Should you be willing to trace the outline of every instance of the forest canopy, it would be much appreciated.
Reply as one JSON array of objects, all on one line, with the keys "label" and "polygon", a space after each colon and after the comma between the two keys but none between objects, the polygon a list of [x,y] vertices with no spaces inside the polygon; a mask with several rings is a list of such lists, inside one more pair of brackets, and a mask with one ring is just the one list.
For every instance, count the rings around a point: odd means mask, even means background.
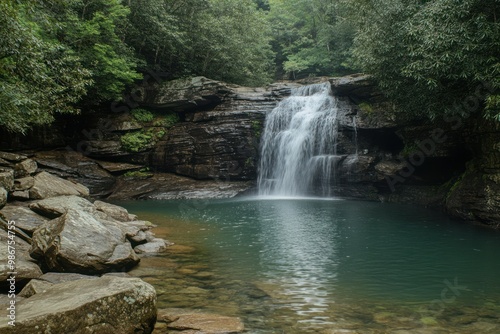
[{"label": "forest canopy", "polygon": [[0,0],[0,127],[15,132],[25,132],[33,126],[51,123],[56,114],[73,113],[89,110],[94,106],[120,100],[127,88],[142,78],[144,73],[154,71],[166,72],[170,79],[198,75],[237,84],[257,86],[276,80],[301,78],[309,76],[333,76],[359,72],[371,74],[386,94],[406,114],[433,118],[446,113],[465,114],[459,102],[475,94],[479,86],[486,88],[480,97],[485,116],[500,120],[500,0],[164,0]]}]

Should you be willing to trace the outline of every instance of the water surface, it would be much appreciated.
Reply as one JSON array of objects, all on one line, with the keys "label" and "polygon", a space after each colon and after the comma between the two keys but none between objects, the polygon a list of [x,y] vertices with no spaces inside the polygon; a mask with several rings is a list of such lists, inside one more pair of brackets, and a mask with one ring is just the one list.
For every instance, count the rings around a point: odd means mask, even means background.
[{"label": "water surface", "polygon": [[411,206],[341,200],[299,199],[256,199],[127,202],[119,204],[159,226],[158,232],[177,244],[167,253],[143,260],[141,266],[132,272],[155,285],[159,294],[159,306],[195,308],[242,317],[251,333],[334,333],[336,329],[349,333],[500,333],[500,263],[497,258],[500,253],[500,234],[491,230],[450,220],[441,214]]}]

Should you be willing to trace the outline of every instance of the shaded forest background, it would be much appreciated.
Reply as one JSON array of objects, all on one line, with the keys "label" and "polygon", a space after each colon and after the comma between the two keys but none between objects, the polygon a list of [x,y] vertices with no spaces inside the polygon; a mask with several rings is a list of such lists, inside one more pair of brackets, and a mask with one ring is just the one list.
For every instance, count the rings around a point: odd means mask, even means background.
[{"label": "shaded forest background", "polygon": [[57,114],[87,112],[97,106],[120,100],[127,89],[149,71],[167,73],[167,79],[198,75],[237,84],[256,86],[283,79],[295,79],[310,76],[331,76],[362,72],[372,75],[380,87],[403,113],[432,118],[446,114],[464,114],[464,109],[455,102],[475,95],[478,85],[487,88],[487,93],[481,95],[483,117],[500,120],[500,0],[192,0],[0,0],[0,127],[12,132],[25,132],[34,126],[51,123]]}]

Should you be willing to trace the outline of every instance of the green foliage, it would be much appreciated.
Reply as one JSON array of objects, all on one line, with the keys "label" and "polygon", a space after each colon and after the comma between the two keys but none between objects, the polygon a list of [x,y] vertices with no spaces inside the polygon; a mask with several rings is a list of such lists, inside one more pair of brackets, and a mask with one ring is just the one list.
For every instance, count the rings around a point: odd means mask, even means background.
[{"label": "green foliage", "polygon": [[10,131],[24,132],[33,126],[47,124],[53,121],[55,113],[77,113],[84,104],[101,102],[106,100],[119,99],[125,87],[141,76],[135,70],[136,63],[130,49],[122,41],[120,25],[128,16],[128,9],[118,0],[74,0],[68,1],[54,0],[0,1],[0,126]]},{"label": "green foliage", "polygon": [[165,115],[161,118],[161,126],[166,128],[170,128],[171,127],[180,121],[180,119],[178,115],[174,113],[170,113]]},{"label": "green foliage", "polygon": [[[311,75],[336,75],[362,70],[373,75],[383,90],[406,115],[435,118],[444,113],[466,115],[471,112],[483,110],[486,117],[500,121],[500,7],[498,0],[337,0],[87,0],[0,0],[0,127],[14,132],[25,132],[34,126],[50,123],[58,113],[76,113],[92,104],[102,104],[121,99],[128,86],[141,77],[139,72],[147,69],[166,72],[173,78],[191,75],[202,75],[215,79],[246,85],[261,85],[271,81],[271,72],[276,71],[278,77],[296,78]],[[137,153],[158,137],[165,130],[158,129],[130,134],[122,140],[124,147]],[[178,115],[170,114],[163,117],[137,109],[133,114],[139,122],[153,122],[154,126],[167,128],[178,122]],[[464,106],[470,99],[478,101],[472,108]]]},{"label": "green foliage", "polygon": [[141,130],[141,131],[132,132],[124,134],[120,139],[122,147],[127,151],[136,153],[144,151],[152,147],[152,145],[154,138],[154,134],[150,131],[145,131]]},{"label": "green foliage", "polygon": [[131,114],[137,121],[145,123],[153,121],[153,120],[155,117],[153,113],[147,110],[141,108],[137,108],[130,111]]},{"label": "green foliage", "polygon": [[45,36],[39,24],[32,19],[34,5],[22,4],[15,1],[1,1],[0,6],[0,126],[10,131],[19,132],[24,132],[34,125],[41,125],[50,123],[56,113],[75,113],[79,111],[75,105],[86,92],[88,88],[92,83],[90,79],[91,73],[83,67],[75,52],[57,40]]},{"label": "green foliage", "polygon": [[366,102],[363,102],[358,105],[358,106],[360,109],[362,111],[367,114],[370,114],[374,112],[372,105]]},{"label": "green foliage", "polygon": [[129,3],[131,14],[129,27],[126,40],[139,53],[143,56],[149,66],[167,71],[174,77],[189,75],[201,75],[214,79],[241,84],[256,85],[267,83],[271,80],[270,75],[272,53],[269,43],[270,38],[269,29],[263,12],[258,10],[252,0],[138,0]]},{"label": "green foliage", "polygon": [[153,175],[154,174],[149,171],[149,168],[143,168],[138,171],[130,171],[125,173],[124,176],[128,178],[134,178],[143,179],[152,177]]},{"label": "green foliage", "polygon": [[410,142],[412,143],[407,143],[400,153],[403,157],[407,158],[414,153],[420,151],[420,149],[416,142]]},{"label": "green foliage", "polygon": [[[120,100],[123,90],[136,79],[140,79],[141,75],[136,72],[136,60],[130,47],[123,42],[125,30],[129,10],[126,6],[122,5],[120,0],[73,0],[67,2],[67,5],[53,8],[51,14],[57,21],[51,21],[45,29],[55,35],[57,39],[62,41],[78,54],[85,68],[91,71],[94,82],[89,91],[93,103],[112,100]],[[60,29],[54,29],[54,25]]]},{"label": "green foliage", "polygon": [[156,128],[143,129],[138,131],[126,133],[120,137],[122,148],[129,152],[142,152],[152,148],[156,143],[159,140],[165,136],[167,132],[164,127],[154,127]]},{"label": "green foliage", "polygon": [[249,157],[245,160],[244,167],[247,168],[253,168],[255,165],[254,159],[250,157]]},{"label": "green foliage", "polygon": [[[434,118],[446,113],[463,115],[480,110],[486,105],[489,118],[500,118],[498,98],[500,89],[500,28],[497,19],[500,14],[500,7],[497,0],[437,0],[433,1],[385,0],[368,1],[360,0],[350,1],[344,0],[344,4],[350,9],[351,19],[358,26],[353,51],[353,55],[356,62],[364,71],[373,74],[387,94],[401,109],[412,115]],[[478,100],[477,106],[473,108],[463,107],[468,98]],[[486,83],[489,88],[478,92]]]},{"label": "green foliage", "polygon": [[257,120],[253,120],[251,123],[252,128],[256,137],[260,138],[262,131],[262,126],[263,128],[262,122]]},{"label": "green foliage", "polygon": [[349,62],[349,51],[354,35],[354,29],[350,21],[343,18],[345,7],[338,2],[327,0],[291,0],[287,1],[277,0],[269,0],[270,12],[268,18],[273,30],[273,47],[277,54],[276,61],[277,69],[280,76],[284,74],[293,78],[311,75],[323,75],[344,74],[353,71]]}]

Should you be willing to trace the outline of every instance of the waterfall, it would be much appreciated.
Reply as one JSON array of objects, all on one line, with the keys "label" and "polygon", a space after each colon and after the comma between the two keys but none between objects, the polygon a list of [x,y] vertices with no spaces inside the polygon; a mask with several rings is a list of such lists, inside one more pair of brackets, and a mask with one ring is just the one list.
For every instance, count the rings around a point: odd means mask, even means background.
[{"label": "waterfall", "polygon": [[308,195],[312,194],[312,185],[319,185],[323,196],[330,196],[331,187],[334,180],[335,169],[340,157],[336,155],[338,100],[332,96],[330,84],[326,82],[321,84],[315,84],[294,89],[289,97],[281,101],[273,111],[267,116],[262,141],[258,186],[260,195],[295,196]]}]

